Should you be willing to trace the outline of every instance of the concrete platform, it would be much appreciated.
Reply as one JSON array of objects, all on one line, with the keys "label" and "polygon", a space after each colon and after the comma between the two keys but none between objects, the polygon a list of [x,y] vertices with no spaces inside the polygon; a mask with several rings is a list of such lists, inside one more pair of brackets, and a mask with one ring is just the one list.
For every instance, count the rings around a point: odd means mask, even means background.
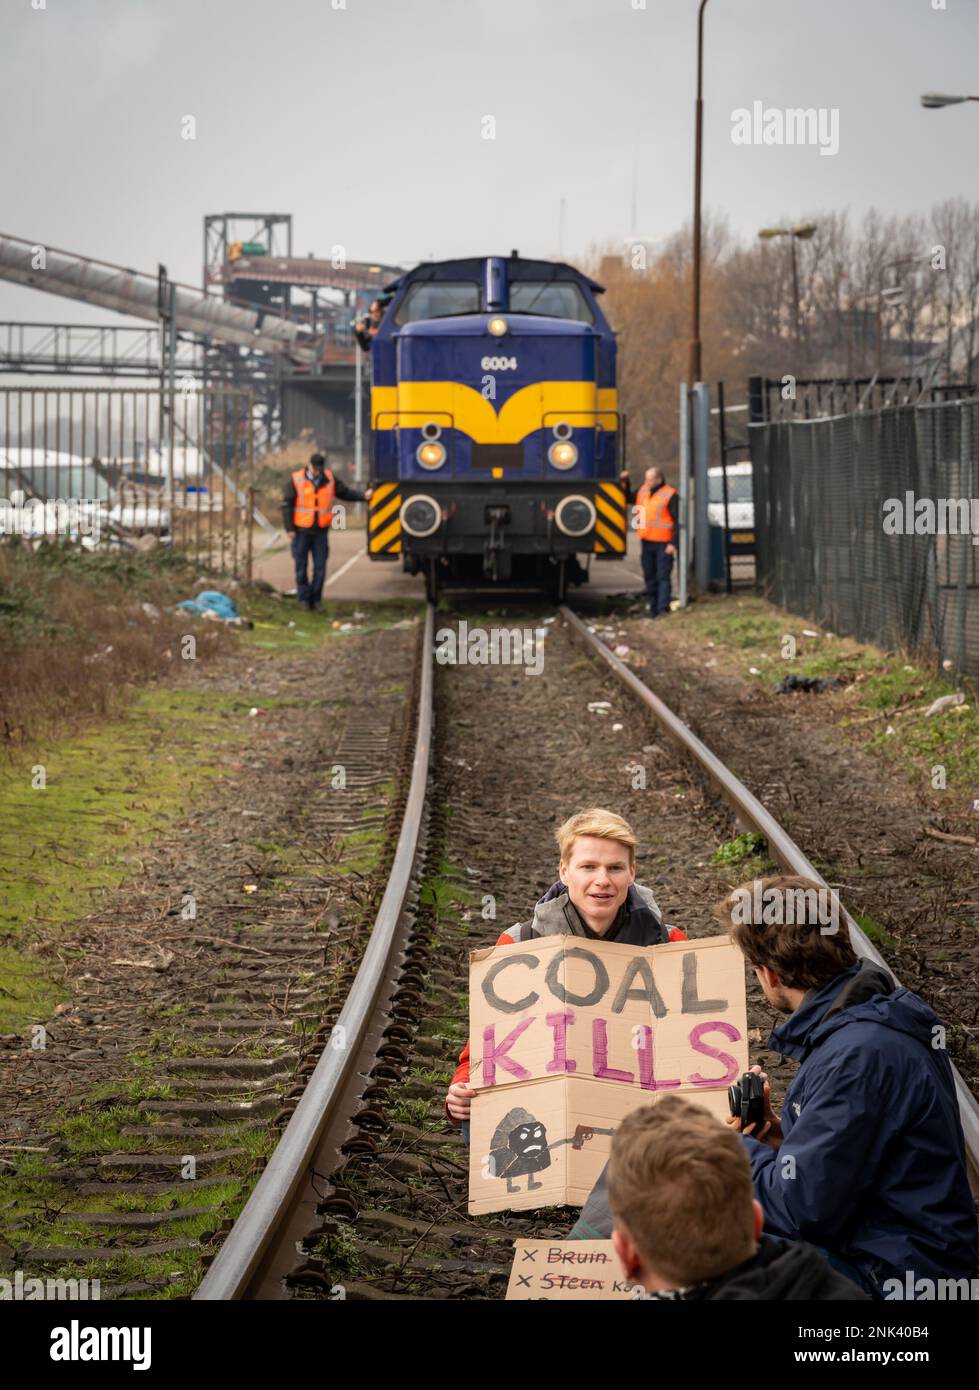
[{"label": "concrete platform", "polygon": [[[330,553],[324,597],[346,600],[424,599],[424,582],[421,576],[410,576],[403,572],[400,562],[378,562],[369,560],[366,553],[366,531],[358,529],[349,529],[331,534]],[[623,561],[592,561],[589,584],[568,588],[572,603],[580,596],[643,591],[638,538],[630,534],[628,541],[628,554]],[[279,542],[254,563],[255,577],[264,579],[282,592],[295,588],[293,563],[284,532]],[[514,593],[510,591],[486,589],[486,593]]]}]

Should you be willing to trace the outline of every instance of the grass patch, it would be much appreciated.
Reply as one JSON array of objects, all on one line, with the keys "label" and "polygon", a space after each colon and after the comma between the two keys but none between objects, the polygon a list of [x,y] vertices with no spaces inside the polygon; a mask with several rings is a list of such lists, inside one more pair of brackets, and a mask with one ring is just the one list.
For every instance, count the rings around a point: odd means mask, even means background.
[{"label": "grass patch", "polygon": [[[239,602],[239,610],[254,623],[254,628],[240,633],[243,643],[272,653],[287,654],[305,650],[315,650],[337,641],[346,641],[359,634],[392,628],[395,624],[419,615],[420,606],[417,602],[393,601],[378,602],[325,599],[323,611],[313,612],[300,608],[294,599],[250,590]],[[340,630],[342,624],[351,624],[351,629],[345,632]]]},{"label": "grass patch", "polygon": [[851,915],[871,941],[875,944],[885,949],[897,949],[899,945],[898,941],[880,924],[870,916],[857,912],[852,912]]},{"label": "grass patch", "polygon": [[728,865],[740,863],[744,860],[757,854],[766,843],[764,838],[759,832],[748,832],[740,835],[731,840],[721,844],[712,856],[710,862],[716,865]]},{"label": "grass patch", "polygon": [[391,1113],[391,1118],[393,1122],[420,1128],[428,1118],[431,1107],[427,1100],[419,1098],[405,1098],[398,1101],[393,1107]]},{"label": "grass patch", "polygon": [[344,873],[355,873],[366,876],[375,872],[380,864],[385,842],[385,836],[382,823],[366,829],[345,834],[340,841],[339,862]]},{"label": "grass patch", "polygon": [[436,924],[455,919],[461,911],[482,905],[482,895],[459,881],[460,870],[458,865],[443,857],[435,873],[423,882],[420,895],[421,904],[433,908]]},{"label": "grass patch", "polygon": [[62,1115],[56,1126],[56,1130],[72,1154],[81,1156],[119,1151],[138,1151],[146,1145],[143,1136],[125,1135],[121,1132],[125,1126],[150,1123],[153,1117],[141,1113],[136,1107],[114,1104],[102,1110],[88,1109],[73,1115]]},{"label": "grass patch", "polygon": [[325,1261],[331,1272],[350,1277],[356,1276],[362,1272],[356,1242],[344,1229],[338,1228],[336,1232],[323,1238],[317,1248],[317,1254]]},{"label": "grass patch", "polygon": [[[869,737],[871,747],[902,767],[917,783],[934,786],[933,769],[944,768],[945,786],[972,790],[979,782],[979,697],[964,679],[949,675],[906,653],[894,653],[845,637],[825,635],[819,624],[782,611],[756,595],[736,598],[709,598],[674,614],[670,627],[709,650],[709,644],[728,655],[742,675],[748,678],[753,665],[770,689],[788,674],[810,677],[840,676],[847,687],[842,711],[839,696],[811,695],[814,701],[831,700],[840,728],[852,728]],[[924,711],[937,698],[963,689],[968,708],[927,719]],[[782,656],[793,648],[783,642],[788,636],[794,640],[795,657]],[[804,628],[818,633],[814,637],[803,636]]]},{"label": "grass patch", "polygon": [[0,774],[0,856],[6,882],[0,906],[0,1032],[22,1031],[29,1023],[48,1018],[62,995],[57,977],[38,951],[43,941],[96,905],[100,897],[120,885],[132,870],[125,853],[154,838],[220,773],[227,760],[221,752],[249,738],[246,706],[231,696],[156,688],[138,693],[131,707],[111,724],[35,750]]},{"label": "grass patch", "polygon": [[448,1065],[440,1067],[425,1067],[416,1063],[409,1070],[409,1076],[437,1084],[448,1084],[453,1074],[453,1067]]}]

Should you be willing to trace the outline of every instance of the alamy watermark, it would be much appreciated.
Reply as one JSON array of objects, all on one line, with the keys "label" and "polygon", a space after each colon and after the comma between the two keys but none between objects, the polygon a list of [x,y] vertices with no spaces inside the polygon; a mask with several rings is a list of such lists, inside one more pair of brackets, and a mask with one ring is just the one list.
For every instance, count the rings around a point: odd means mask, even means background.
[{"label": "alamy watermark", "polygon": [[835,891],[827,887],[805,889],[764,886],[763,881],[757,879],[733,891],[731,897],[731,921],[737,925],[802,925],[819,926],[821,935],[833,935],[839,931],[840,913],[839,898]]},{"label": "alamy watermark", "polygon": [[916,497],[915,492],[908,490],[903,497],[887,498],[882,505],[882,527],[886,535],[971,535],[973,545],[979,545],[979,498],[940,498]]},{"label": "alamy watermark", "polygon": [[979,1301],[979,1278],[940,1278],[936,1280],[928,1277],[916,1278],[913,1271],[906,1270],[904,1279],[890,1278],[882,1281],[881,1288],[884,1300],[933,1301]]},{"label": "alamy watermark", "polygon": [[440,628],[435,636],[435,660],[442,665],[497,665],[524,666],[526,675],[540,675],[543,671],[546,630],[494,627],[487,629],[470,625],[463,619],[456,628]]},{"label": "alamy watermark", "polygon": [[17,535],[23,537],[88,537],[97,545],[101,534],[102,509],[100,501],[91,499],[56,499],[46,501],[36,497],[26,498],[22,491],[15,489],[8,498],[0,498],[0,535]]},{"label": "alamy watermark", "polygon": [[50,1359],[54,1361],[85,1362],[132,1362],[132,1369],[136,1371],[149,1370],[152,1364],[152,1329],[148,1326],[139,1327],[82,1325],[76,1318],[66,1326],[54,1327],[50,1333]]},{"label": "alamy watermark", "polygon": [[12,1277],[0,1277],[0,1301],[99,1301],[101,1297],[100,1279],[74,1278],[62,1279],[25,1276],[23,1270],[15,1270]]},{"label": "alamy watermark", "polygon": [[755,100],[750,108],[736,108],[731,115],[732,124],[731,143],[743,145],[818,145],[820,155],[836,155],[839,150],[839,108],[765,108],[761,100]]}]

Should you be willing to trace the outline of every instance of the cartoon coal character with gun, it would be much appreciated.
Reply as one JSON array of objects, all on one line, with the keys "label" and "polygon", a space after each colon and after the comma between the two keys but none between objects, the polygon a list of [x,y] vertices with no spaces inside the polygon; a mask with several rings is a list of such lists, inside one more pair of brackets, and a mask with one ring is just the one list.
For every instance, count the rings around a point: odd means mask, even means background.
[{"label": "cartoon coal character with gun", "polygon": [[544,1185],[534,1180],[534,1175],[551,1167],[551,1150],[569,1143],[577,1151],[596,1134],[611,1135],[614,1131],[610,1128],[597,1128],[578,1124],[573,1135],[548,1143],[546,1127],[522,1107],[516,1107],[506,1113],[495,1129],[486,1167],[487,1176],[501,1178],[506,1181],[508,1193],[518,1193],[521,1189],[512,1182],[515,1177],[528,1176],[527,1192],[540,1188]]}]

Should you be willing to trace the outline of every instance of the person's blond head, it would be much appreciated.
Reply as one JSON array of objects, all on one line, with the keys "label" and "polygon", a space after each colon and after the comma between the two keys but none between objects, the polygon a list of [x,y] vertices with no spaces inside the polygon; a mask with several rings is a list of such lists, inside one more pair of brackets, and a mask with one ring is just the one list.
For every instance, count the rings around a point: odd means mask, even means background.
[{"label": "person's blond head", "polygon": [[637,840],[635,833],[627,822],[615,812],[600,808],[591,808],[577,813],[565,821],[556,832],[556,838],[560,852],[560,858],[565,863],[569,862],[576,840],[582,837],[593,837],[612,840],[627,850],[630,866],[634,865]]}]

